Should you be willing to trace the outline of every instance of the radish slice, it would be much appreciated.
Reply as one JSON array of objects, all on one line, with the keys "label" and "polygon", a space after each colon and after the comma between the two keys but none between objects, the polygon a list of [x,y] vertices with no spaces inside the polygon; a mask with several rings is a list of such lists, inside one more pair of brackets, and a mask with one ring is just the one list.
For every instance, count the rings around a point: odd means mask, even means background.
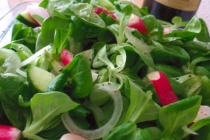
[{"label": "radish slice", "polygon": [[41,26],[41,24],[42,24],[40,20],[38,20],[32,16],[37,15],[44,19],[46,19],[50,16],[48,12],[44,8],[40,7],[36,4],[32,4],[34,5],[29,5],[27,6],[27,10],[30,16],[35,20],[37,24]]},{"label": "radish slice", "polygon": [[64,134],[61,138],[60,140],[89,140],[83,137],[72,133],[67,133],[69,134]]},{"label": "radish slice", "polygon": [[95,7],[94,10],[95,13],[99,15],[99,14],[104,13],[110,16],[115,20],[118,20],[118,18],[114,15],[115,14],[111,12],[106,9],[105,9],[101,7]]},{"label": "radish slice", "polygon": [[0,126],[0,140],[19,140],[21,136],[21,131],[18,129],[11,126],[1,125]]},{"label": "radish slice", "polygon": [[164,32],[163,30],[164,35],[172,32],[174,30],[170,28],[164,28]]},{"label": "radish slice", "polygon": [[149,73],[147,76],[155,89],[157,95],[161,104],[164,106],[172,103],[178,101],[178,99],[175,93],[172,88],[168,79],[164,73],[158,71],[154,71],[154,72]]},{"label": "radish slice", "polygon": [[193,123],[194,123],[200,120],[205,118],[210,117],[210,107],[209,106],[205,106],[201,105],[196,118],[194,119]]},{"label": "radish slice", "polygon": [[141,33],[143,34],[147,34],[148,32],[148,31],[143,21],[137,16],[133,14],[132,14],[129,21],[127,25],[128,27],[133,28],[137,30]]},{"label": "radish slice", "polygon": [[71,62],[73,58],[73,54],[69,51],[65,49],[63,49],[61,53],[60,59],[63,65],[66,66],[67,65]]}]

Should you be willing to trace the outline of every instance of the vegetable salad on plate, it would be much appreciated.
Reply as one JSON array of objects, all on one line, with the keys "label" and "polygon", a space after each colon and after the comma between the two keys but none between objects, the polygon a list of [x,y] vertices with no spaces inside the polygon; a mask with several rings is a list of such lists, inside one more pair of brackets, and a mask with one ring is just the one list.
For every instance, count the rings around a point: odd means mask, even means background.
[{"label": "vegetable salad on plate", "polygon": [[196,16],[189,21],[184,21],[179,17],[174,17],[171,23],[159,20],[148,13],[147,8],[140,8],[136,5],[128,1],[106,0],[44,0],[40,3],[30,5],[16,16],[16,21],[12,28],[11,42],[0,48],[0,139],[5,140],[77,140],[198,140],[208,140],[210,135],[210,38],[207,26],[204,20]]}]

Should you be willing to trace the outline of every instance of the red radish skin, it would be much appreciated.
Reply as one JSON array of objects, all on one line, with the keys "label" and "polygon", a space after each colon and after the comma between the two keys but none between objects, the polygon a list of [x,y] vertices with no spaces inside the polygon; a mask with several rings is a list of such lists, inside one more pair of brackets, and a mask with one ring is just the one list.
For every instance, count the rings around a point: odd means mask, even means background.
[{"label": "red radish skin", "polygon": [[137,16],[133,14],[132,14],[128,23],[127,26],[131,28],[137,29],[140,33],[144,34],[148,34],[149,31],[147,29],[143,21]]},{"label": "red radish skin", "polygon": [[69,64],[73,58],[73,54],[69,51],[65,49],[63,50],[62,50],[61,54],[60,59],[63,65],[65,66]]},{"label": "red radish skin", "polygon": [[69,134],[64,134],[61,138],[60,140],[89,140],[79,135],[71,133],[67,133]]},{"label": "red radish skin", "polygon": [[36,24],[37,22],[37,25],[41,26],[41,23],[35,19],[34,20],[33,15],[38,15],[44,19],[48,18],[50,16],[48,12],[46,12],[48,11],[43,8],[38,6],[39,5],[34,4],[32,5],[28,5],[26,9],[28,11],[29,15],[35,22]]},{"label": "red radish skin", "polygon": [[118,20],[118,18],[114,15],[115,14],[111,12],[106,9],[105,9],[101,7],[95,7],[94,10],[94,12],[98,15],[102,13],[104,13],[110,16],[115,20]]},{"label": "red radish skin", "polygon": [[167,105],[175,102],[179,100],[178,99],[175,93],[172,88],[168,79],[164,73],[157,71],[153,71],[155,72],[152,72],[147,75],[151,83],[152,83],[158,97],[160,102],[163,106],[166,106]]},{"label": "red radish skin", "polygon": [[[144,34],[148,34],[148,31],[143,21],[137,16],[133,14],[132,14],[130,18],[129,23],[127,25],[128,27],[136,29],[141,33]],[[95,13],[99,15],[99,14],[103,12],[104,13],[105,13],[110,16],[115,20],[117,21],[119,19],[114,15],[115,14],[101,7],[95,7],[94,10]]]},{"label": "red radish skin", "polygon": [[19,140],[21,136],[21,131],[18,129],[11,126],[1,125],[0,126],[0,140]]}]

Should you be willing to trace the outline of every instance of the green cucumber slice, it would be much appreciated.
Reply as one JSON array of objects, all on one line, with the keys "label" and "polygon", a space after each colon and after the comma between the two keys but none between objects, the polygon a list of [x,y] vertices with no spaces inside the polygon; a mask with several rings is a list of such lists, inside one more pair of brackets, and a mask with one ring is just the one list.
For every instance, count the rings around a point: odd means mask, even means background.
[{"label": "green cucumber slice", "polygon": [[27,71],[27,76],[29,81],[36,90],[40,92],[45,92],[49,84],[55,77],[56,76],[51,73],[41,68],[33,66],[29,66],[28,70]]},{"label": "green cucumber slice", "polygon": [[26,10],[21,13],[17,15],[16,19],[21,22],[28,26],[33,27],[37,27],[38,26],[36,22],[34,20],[29,14],[27,10]]}]

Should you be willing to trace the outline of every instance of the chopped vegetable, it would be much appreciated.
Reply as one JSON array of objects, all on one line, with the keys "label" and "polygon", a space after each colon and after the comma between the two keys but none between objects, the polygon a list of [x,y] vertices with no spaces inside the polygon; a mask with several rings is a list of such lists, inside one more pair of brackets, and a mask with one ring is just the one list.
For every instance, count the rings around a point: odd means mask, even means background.
[{"label": "chopped vegetable", "polygon": [[196,122],[200,120],[205,118],[210,117],[210,107],[208,106],[201,105],[198,112],[197,116],[193,122]]},{"label": "chopped vegetable", "polygon": [[164,106],[175,102],[179,100],[178,99],[173,89],[172,88],[168,79],[164,73],[157,71],[153,71],[155,72],[152,72],[147,75],[150,81],[153,85],[155,89],[157,95],[161,104]]},{"label": "chopped vegetable", "polygon": [[65,49],[63,49],[61,53],[60,59],[63,65],[66,66],[67,65],[71,62],[73,58],[73,54],[69,51]]},{"label": "chopped vegetable", "polygon": [[115,20],[119,20],[118,19],[114,14],[114,13],[111,12],[104,8],[100,7],[95,7],[94,10],[95,13],[99,15],[99,14],[104,13],[110,16]]},{"label": "chopped vegetable", "polygon": [[27,71],[27,75],[28,79],[33,86],[37,91],[44,92],[46,91],[47,87],[49,84],[55,77],[53,74],[43,69],[38,67],[30,66]]},{"label": "chopped vegetable", "polygon": [[16,19],[24,23],[29,26],[34,27],[41,26],[42,22],[50,16],[49,14],[44,8],[40,7],[36,4],[31,4],[33,5],[28,5],[26,9],[16,17]]},{"label": "chopped vegetable", "polygon": [[148,31],[145,25],[144,24],[143,20],[142,20],[137,16],[133,14],[132,14],[129,21],[127,25],[128,27],[133,28],[137,30],[141,33],[146,34],[148,33]]},{"label": "chopped vegetable", "polygon": [[169,140],[208,139],[210,133],[209,129],[210,119],[209,107],[210,103],[210,38],[207,26],[203,19],[195,16],[189,21],[184,21],[179,17],[174,17],[171,23],[160,20],[148,13],[147,8],[138,8],[139,1],[101,0],[42,0],[42,2],[30,5],[16,17],[11,34],[11,42],[5,45],[0,46],[0,125],[10,126],[21,130],[21,139],[36,140],[72,139],[87,140],[116,140],[120,139],[141,140]]},{"label": "chopped vegetable", "polygon": [[50,15],[49,14],[45,9],[37,5],[33,4],[34,5],[29,5],[27,6],[27,10],[29,14],[29,15],[40,27],[42,24],[43,20],[47,19]]},{"label": "chopped vegetable", "polygon": [[38,24],[30,15],[27,9],[26,10],[19,14],[18,15],[16,18],[16,19],[25,24],[32,27],[37,27],[38,25]]},{"label": "chopped vegetable", "polygon": [[72,133],[80,134],[80,135],[85,137],[89,139],[98,139],[98,138],[106,136],[112,129],[114,126],[118,121],[122,112],[123,106],[121,94],[118,90],[116,86],[114,83],[106,82],[105,83],[99,84],[94,86],[93,89],[100,91],[98,92],[100,95],[100,92],[105,92],[109,95],[110,95],[113,100],[114,104],[114,108],[113,113],[109,121],[103,126],[97,129],[93,130],[85,130],[78,127],[67,113],[63,114],[62,116],[62,120],[67,129]]},{"label": "chopped vegetable", "polygon": [[20,130],[16,128],[11,126],[1,125],[0,126],[0,139],[3,140],[19,140],[21,136],[21,131]]}]

